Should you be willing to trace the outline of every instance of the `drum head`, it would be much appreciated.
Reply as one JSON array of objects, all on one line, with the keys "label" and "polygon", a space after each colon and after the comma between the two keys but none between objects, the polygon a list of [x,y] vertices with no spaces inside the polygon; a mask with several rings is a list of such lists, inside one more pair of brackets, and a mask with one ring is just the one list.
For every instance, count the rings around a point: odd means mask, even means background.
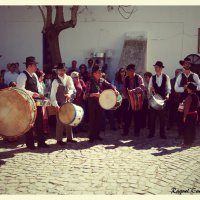
[{"label": "drum head", "polygon": [[[34,123],[35,118],[36,117],[32,115],[33,108],[30,103],[29,100],[31,97],[23,91],[9,88],[0,91],[0,135],[2,135],[8,137],[18,136],[23,134],[28,131],[31,127],[32,123]],[[34,100],[33,102],[34,106],[35,106]]]},{"label": "drum head", "polygon": [[114,108],[115,105],[117,101],[117,99],[116,95],[114,91],[110,89],[106,90],[104,90],[101,94],[99,98],[99,103],[102,108],[106,110],[110,110],[110,109]]},{"label": "drum head", "polygon": [[59,120],[64,124],[69,124],[75,119],[76,115],[76,111],[72,103],[65,103],[60,109],[59,114],[58,112]]},{"label": "drum head", "polygon": [[157,94],[156,94],[152,96],[151,96],[149,100],[149,103],[151,107],[157,110],[160,110],[164,108],[165,104],[165,102],[161,96]]}]

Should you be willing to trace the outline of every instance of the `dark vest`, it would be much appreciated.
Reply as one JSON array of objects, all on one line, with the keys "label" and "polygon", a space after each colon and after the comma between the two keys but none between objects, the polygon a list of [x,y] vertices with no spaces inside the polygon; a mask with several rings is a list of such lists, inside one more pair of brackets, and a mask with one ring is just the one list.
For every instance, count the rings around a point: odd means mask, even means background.
[{"label": "dark vest", "polygon": [[189,110],[189,112],[192,112],[197,111],[199,104],[199,99],[197,95],[195,94],[191,94],[192,100]]},{"label": "dark vest", "polygon": [[153,75],[152,78],[152,84],[155,90],[155,93],[160,95],[161,96],[165,99],[165,98],[167,94],[166,88],[167,76],[164,74],[162,74],[162,82],[160,87],[157,85],[156,80],[156,75]]},{"label": "dark vest", "polygon": [[[181,73],[181,76],[180,87],[185,87],[183,86],[187,85],[188,82],[192,82],[195,83],[193,76],[194,73],[191,73],[187,79],[186,75],[183,73]],[[180,94],[180,97],[179,101],[182,102],[186,97],[188,95],[187,90],[184,90],[184,92]]]},{"label": "dark vest", "polygon": [[67,86],[65,87],[62,82],[59,78],[60,77],[56,77],[56,79],[59,85],[58,86],[56,95],[56,99],[58,103],[59,106],[63,105],[66,101],[66,97],[63,95],[68,93],[68,88]]},{"label": "dark vest", "polygon": [[88,81],[90,81],[90,89],[89,93],[97,93],[97,92],[101,93],[102,91],[100,87],[101,83],[102,85],[103,79],[100,79],[99,82],[96,82],[94,78],[92,78]]},{"label": "dark vest", "polygon": [[138,81],[139,77],[137,74],[135,74],[134,79],[134,85],[132,89],[130,85],[130,80],[129,76],[126,76],[125,81],[125,88],[127,89],[128,87],[129,90],[137,88],[139,85],[139,79]]},{"label": "dark vest", "polygon": [[25,84],[25,88],[26,90],[30,90],[30,91],[38,93],[37,80],[34,74],[32,77],[25,71],[22,72],[26,75],[27,79]]},{"label": "dark vest", "polygon": [[187,79],[186,75],[183,73],[180,75],[182,76],[180,84],[180,87],[184,87],[185,84],[186,86],[188,82],[194,82],[195,83],[194,79],[193,78],[193,74],[195,73],[191,73]]}]

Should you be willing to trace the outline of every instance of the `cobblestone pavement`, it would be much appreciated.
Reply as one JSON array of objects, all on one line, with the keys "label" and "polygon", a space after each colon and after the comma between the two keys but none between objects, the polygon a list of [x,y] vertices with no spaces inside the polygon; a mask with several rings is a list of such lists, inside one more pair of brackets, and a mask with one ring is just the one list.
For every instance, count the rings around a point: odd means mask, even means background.
[{"label": "cobblestone pavement", "polygon": [[[139,138],[135,138],[131,135],[124,137],[121,136],[121,130],[103,132],[101,136],[105,139],[103,142],[88,143],[87,134],[82,132],[74,135],[79,142],[76,144],[67,144],[63,147],[57,147],[55,139],[49,138],[46,143],[51,144],[50,148],[46,149],[39,148],[33,151],[27,150],[22,141],[14,142],[10,143],[0,140],[0,194],[64,194],[68,195],[73,194],[106,194],[110,195],[115,194],[171,194],[172,190],[186,193],[195,194],[200,193],[200,139],[199,134],[194,146],[188,149],[182,149],[177,146],[181,141],[175,138],[176,135],[175,130],[167,131],[168,140],[160,139],[158,135],[150,139],[147,138],[147,129],[144,129]],[[200,129],[198,126],[198,134]]]}]

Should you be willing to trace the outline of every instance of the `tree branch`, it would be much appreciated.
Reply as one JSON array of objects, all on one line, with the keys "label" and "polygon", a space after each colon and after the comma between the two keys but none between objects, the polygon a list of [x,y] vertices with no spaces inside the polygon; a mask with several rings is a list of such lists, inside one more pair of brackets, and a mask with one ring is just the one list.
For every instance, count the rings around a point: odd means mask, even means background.
[{"label": "tree branch", "polygon": [[55,28],[60,31],[61,31],[68,28],[74,28],[76,26],[77,22],[77,14],[79,7],[80,6],[73,6],[70,8],[71,12],[71,19],[68,21],[64,22],[57,27]]},{"label": "tree branch", "polygon": [[57,27],[57,24],[59,27],[59,25],[64,23],[63,7],[64,6],[56,6],[56,15],[54,23]]},{"label": "tree branch", "polygon": [[46,28],[51,26],[52,24],[52,6],[46,6],[47,12],[47,17],[46,24]]},{"label": "tree branch", "polygon": [[43,11],[41,6],[38,6],[42,16],[44,24],[43,27],[42,32],[45,32],[46,24],[46,20],[45,16],[44,11]]}]

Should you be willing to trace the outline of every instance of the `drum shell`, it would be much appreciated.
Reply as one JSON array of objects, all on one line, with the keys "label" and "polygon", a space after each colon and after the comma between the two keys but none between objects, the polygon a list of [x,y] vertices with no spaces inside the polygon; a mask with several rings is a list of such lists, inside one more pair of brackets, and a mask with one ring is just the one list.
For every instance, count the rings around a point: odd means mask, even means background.
[{"label": "drum shell", "polygon": [[122,96],[120,95],[117,96],[117,101],[114,107],[115,108],[110,109],[112,110],[115,110],[119,108],[121,106],[122,102]]},{"label": "drum shell", "polygon": [[8,137],[17,137],[22,135],[28,131],[31,127],[33,127],[36,117],[37,113],[37,108],[35,102],[32,97],[23,90],[18,88],[7,88],[0,91],[0,135]]},{"label": "drum shell", "polygon": [[103,91],[100,95],[99,100],[99,104],[103,109],[108,110],[115,110],[120,107],[122,102],[122,98],[120,94],[118,95],[116,95],[114,91],[111,89],[107,89]]},{"label": "drum shell", "polygon": [[80,124],[82,120],[84,115],[84,111],[82,107],[68,102],[64,104],[61,108],[58,114],[59,119],[62,123],[67,125],[74,126],[74,127],[79,125]]},{"label": "drum shell", "polygon": [[149,104],[152,108],[156,110],[160,110],[164,109],[165,105],[165,103],[162,104],[162,105],[157,102],[156,99],[156,98],[160,100],[161,100],[165,101],[161,98],[163,97],[159,97],[161,96],[156,94],[155,95],[151,95],[149,98]]}]

